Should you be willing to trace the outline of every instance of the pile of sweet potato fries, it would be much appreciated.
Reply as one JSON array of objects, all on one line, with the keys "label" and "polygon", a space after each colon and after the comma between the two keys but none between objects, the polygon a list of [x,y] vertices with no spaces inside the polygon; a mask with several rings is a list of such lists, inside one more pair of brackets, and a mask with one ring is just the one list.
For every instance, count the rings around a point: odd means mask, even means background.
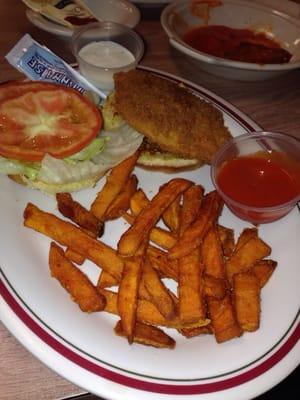
[{"label": "pile of sweet potato fries", "polygon": [[[54,241],[50,244],[49,261],[51,275],[57,279],[84,312],[95,312],[104,311],[120,316],[115,328],[115,333],[126,338],[129,343],[135,342],[162,348],[174,348],[175,342],[164,328],[171,328],[188,338],[203,334],[213,334],[218,343],[240,336],[244,332],[258,330],[260,321],[260,292],[278,264],[267,258],[272,250],[258,235],[258,228],[246,228],[235,241],[233,229],[219,225],[218,220],[224,204],[215,190],[206,194],[203,187],[181,177],[172,179],[159,188],[158,192],[150,201],[139,185],[133,171],[139,154],[135,154],[111,170],[103,187],[88,210],[74,200],[70,194],[62,193],[56,196],[59,211],[66,218],[61,218],[41,210],[29,202],[24,212],[24,225],[48,236]],[[109,219],[124,218],[130,225],[120,238],[116,249],[111,248],[99,239],[104,227],[109,230]],[[84,272],[84,265],[79,268],[86,258],[100,267],[98,281],[95,286]],[[168,283],[171,279],[175,283],[176,291],[170,289]]]}]

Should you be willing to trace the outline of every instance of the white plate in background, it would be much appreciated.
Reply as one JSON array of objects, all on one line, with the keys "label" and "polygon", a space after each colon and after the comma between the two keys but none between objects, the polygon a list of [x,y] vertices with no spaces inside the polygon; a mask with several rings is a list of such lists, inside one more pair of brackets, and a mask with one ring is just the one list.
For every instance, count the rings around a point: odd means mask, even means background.
[{"label": "white plate in background", "polygon": [[[139,23],[141,16],[140,12],[137,7],[133,4],[128,2],[125,3],[126,7],[119,7],[114,10],[109,2],[107,2],[107,10],[100,9],[98,13],[105,16],[105,19],[125,25],[131,28],[133,28]],[[71,37],[74,31],[64,26],[54,22],[40,14],[30,9],[26,9],[26,15],[28,19],[32,24],[41,29],[50,33],[65,37]]]}]

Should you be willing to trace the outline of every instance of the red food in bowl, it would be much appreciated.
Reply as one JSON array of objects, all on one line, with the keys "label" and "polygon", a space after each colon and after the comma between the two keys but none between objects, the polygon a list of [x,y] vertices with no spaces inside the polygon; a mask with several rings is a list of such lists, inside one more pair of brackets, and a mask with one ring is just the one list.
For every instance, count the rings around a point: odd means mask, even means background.
[{"label": "red food in bowl", "polygon": [[279,64],[289,62],[292,56],[288,51],[282,48],[278,42],[268,37],[263,33],[256,33],[249,29],[237,29],[219,25],[209,25],[192,28],[188,30],[183,36],[183,40],[192,47],[202,52],[218,57],[243,62],[263,64]]},{"label": "red food in bowl", "polygon": [[288,213],[300,199],[300,142],[286,135],[263,132],[257,134],[243,135],[234,139],[228,143],[218,152],[213,161],[212,170],[212,179],[217,189],[227,205],[238,217],[256,224],[275,221]]}]

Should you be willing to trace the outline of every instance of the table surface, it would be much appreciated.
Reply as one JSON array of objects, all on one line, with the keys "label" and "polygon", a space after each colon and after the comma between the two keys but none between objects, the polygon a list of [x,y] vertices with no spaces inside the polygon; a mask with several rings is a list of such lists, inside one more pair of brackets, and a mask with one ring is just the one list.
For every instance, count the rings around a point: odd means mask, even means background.
[{"label": "table surface", "polygon": [[[281,77],[261,82],[241,82],[223,79],[208,74],[197,69],[175,50],[171,48],[159,22],[159,10],[147,9],[142,10],[143,17],[136,30],[144,39],[146,46],[146,52],[141,64],[150,67],[160,69],[192,81],[214,92],[234,105],[253,119],[266,130],[280,131],[300,138],[300,70],[293,71]],[[17,342],[0,322],[0,384],[2,400],[46,399],[56,399],[85,393],[85,391],[62,378],[46,367]],[[25,7],[20,0],[0,1],[0,22],[1,26],[0,45],[0,82],[15,79],[22,78],[21,74],[7,63],[4,57],[13,46],[24,34],[28,33],[39,42],[45,44],[68,62],[75,61],[70,51],[68,42],[51,34],[42,31],[30,24],[25,15]]]}]

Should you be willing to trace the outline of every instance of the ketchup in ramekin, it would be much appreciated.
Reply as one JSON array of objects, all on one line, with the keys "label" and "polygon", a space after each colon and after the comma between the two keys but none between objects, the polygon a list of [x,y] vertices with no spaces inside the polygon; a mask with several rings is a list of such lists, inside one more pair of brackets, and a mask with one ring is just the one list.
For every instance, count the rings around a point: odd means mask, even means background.
[{"label": "ketchup in ramekin", "polygon": [[233,139],[220,149],[214,158],[212,165],[211,173],[213,182],[228,207],[240,218],[257,224],[275,221],[288,213],[300,199],[300,142],[296,139],[280,133],[260,132],[240,136]]}]

